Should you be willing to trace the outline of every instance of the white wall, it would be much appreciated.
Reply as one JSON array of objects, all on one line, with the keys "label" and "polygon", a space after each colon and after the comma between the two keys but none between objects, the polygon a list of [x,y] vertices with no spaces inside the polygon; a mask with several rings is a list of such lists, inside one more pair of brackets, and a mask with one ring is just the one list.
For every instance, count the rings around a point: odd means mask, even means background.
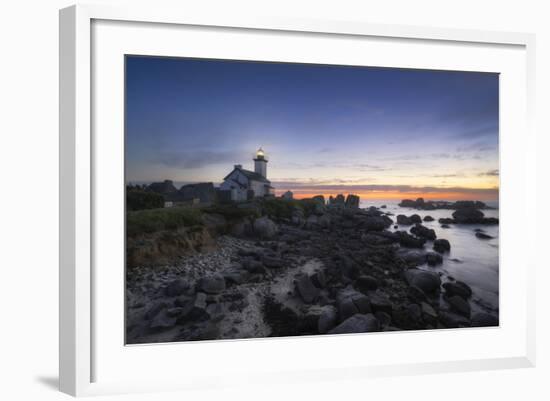
[{"label": "white wall", "polygon": [[[2,1],[0,83],[0,166],[2,189],[0,196],[0,293],[1,300],[0,351],[0,396],[7,400],[50,400],[68,398],[54,391],[57,374],[57,262],[58,147],[57,72],[58,63],[57,10],[73,2],[60,0]],[[457,1],[425,0],[400,0],[396,1],[364,0],[353,1],[291,0],[194,2],[186,0],[169,1],[155,0],[155,7],[162,7],[171,3],[189,7],[190,13],[194,7],[230,14],[251,12],[302,17],[337,19],[362,19],[372,22],[534,32],[538,34],[538,91],[539,171],[548,171],[549,164],[543,153],[549,146],[548,108],[550,104],[550,26],[544,1],[463,0]],[[253,388],[246,392],[227,391],[223,394],[213,391],[200,399],[276,400],[308,399],[329,400],[360,399],[392,399],[423,400],[429,399],[466,400],[550,399],[547,381],[550,376],[549,292],[550,268],[546,256],[542,255],[538,273],[538,367],[534,369],[380,379],[357,382],[330,382],[308,386]],[[183,399],[181,394],[126,396],[130,400]],[[539,234],[530,236],[547,242],[548,213],[539,221]],[[538,196],[541,205],[549,202],[548,190],[544,188]],[[124,4],[138,2],[127,0],[100,1],[96,3]],[[199,399],[199,394],[190,394],[185,399]]]}]

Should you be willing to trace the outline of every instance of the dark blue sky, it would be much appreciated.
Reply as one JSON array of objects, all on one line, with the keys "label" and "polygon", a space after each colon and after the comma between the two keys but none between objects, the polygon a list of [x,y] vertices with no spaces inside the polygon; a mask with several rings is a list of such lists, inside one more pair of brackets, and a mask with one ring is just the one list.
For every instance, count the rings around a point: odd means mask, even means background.
[{"label": "dark blue sky", "polygon": [[171,179],[179,182],[220,181],[236,163],[252,169],[252,154],[261,145],[269,155],[268,176],[281,189],[291,188],[298,193],[312,187],[326,193],[336,186],[348,186],[356,192],[384,190],[406,191],[410,187],[424,191],[447,192],[449,188],[492,189],[498,186],[498,74],[296,64],[127,56],[126,132],[127,180],[132,182]]}]

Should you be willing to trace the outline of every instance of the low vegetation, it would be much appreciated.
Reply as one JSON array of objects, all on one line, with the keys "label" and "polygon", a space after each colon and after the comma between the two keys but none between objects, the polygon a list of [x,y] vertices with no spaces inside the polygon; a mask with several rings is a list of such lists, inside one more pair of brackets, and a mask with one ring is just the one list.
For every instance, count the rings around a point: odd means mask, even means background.
[{"label": "low vegetation", "polygon": [[127,190],[126,198],[127,210],[129,211],[133,211],[151,209],[162,208],[164,205],[164,200],[163,196],[159,194],[138,189],[133,189],[131,190]]},{"label": "low vegetation", "polygon": [[134,211],[128,211],[127,216],[127,236],[132,237],[140,234],[151,233],[167,230],[176,230],[183,227],[190,227],[202,225],[202,212],[200,209],[185,207],[176,207],[172,208],[164,208],[144,210]]}]

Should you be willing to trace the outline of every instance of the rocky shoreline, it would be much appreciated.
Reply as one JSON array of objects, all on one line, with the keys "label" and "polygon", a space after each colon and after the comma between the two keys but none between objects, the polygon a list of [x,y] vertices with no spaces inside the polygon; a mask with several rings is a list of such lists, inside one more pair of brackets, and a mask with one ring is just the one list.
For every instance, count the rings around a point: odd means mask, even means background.
[{"label": "rocky shoreline", "polygon": [[[359,197],[334,197],[327,202],[321,195],[303,203],[258,206],[259,214],[229,220],[225,215],[210,213],[206,219],[199,238],[209,246],[198,247],[186,242],[188,253],[160,266],[150,264],[133,266],[127,268],[127,344],[197,340],[265,337],[489,326],[498,326],[498,314],[473,313],[471,308],[472,290],[469,285],[430,269],[442,263],[453,245],[444,238],[437,238],[435,231],[423,225],[419,215],[398,215],[395,222],[382,208],[359,209]],[[477,207],[455,209],[469,211],[453,217],[453,224],[470,224],[461,216],[479,216]],[[499,224],[497,220],[481,224]],[[162,244],[156,244],[156,249],[162,250]],[[389,230],[396,224],[396,231]],[[290,212],[279,213],[283,209]]]}]

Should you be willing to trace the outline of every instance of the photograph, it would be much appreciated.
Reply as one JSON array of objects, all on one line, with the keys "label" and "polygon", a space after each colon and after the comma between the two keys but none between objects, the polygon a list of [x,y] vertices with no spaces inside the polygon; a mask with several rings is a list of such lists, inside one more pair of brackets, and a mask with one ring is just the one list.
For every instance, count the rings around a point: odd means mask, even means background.
[{"label": "photograph", "polygon": [[125,345],[194,341],[353,334],[413,330],[467,329],[499,326],[499,74],[487,72],[396,68],[379,66],[343,65],[154,56],[126,54],[125,58],[124,123],[125,257]]}]

